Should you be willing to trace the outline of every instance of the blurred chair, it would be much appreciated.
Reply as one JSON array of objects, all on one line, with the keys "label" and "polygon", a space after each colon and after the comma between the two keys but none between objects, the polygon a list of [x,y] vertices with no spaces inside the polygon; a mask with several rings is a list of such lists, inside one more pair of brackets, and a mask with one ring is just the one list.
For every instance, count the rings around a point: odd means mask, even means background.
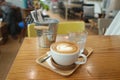
[{"label": "blurred chair", "polygon": [[61,16],[65,18],[65,6],[63,2],[61,1],[59,2],[58,2],[59,14]]},{"label": "blurred chair", "polygon": [[120,35],[120,21],[119,23],[120,19],[120,10],[114,18],[110,25],[107,29],[104,35]]},{"label": "blurred chair", "polygon": [[90,19],[96,18],[94,16],[94,6],[95,8],[94,4],[84,4],[83,7],[83,18],[85,22],[88,22],[89,18]]},{"label": "blurred chair", "polygon": [[[66,9],[63,1],[59,1],[61,2],[58,2],[59,14],[61,17],[65,18],[66,14]],[[68,18],[74,17],[73,16],[71,12],[71,9],[69,7],[67,13],[68,13],[67,17],[68,15]]]},{"label": "blurred chair", "polygon": [[[68,34],[70,32],[80,32],[84,30],[85,30],[85,23],[82,21],[73,21],[69,22],[60,22],[58,25],[57,35],[58,34]],[[37,37],[36,32],[34,28],[35,24],[28,24],[27,33],[28,33],[28,37],[36,37],[36,35]]]},{"label": "blurred chair", "polygon": [[27,36],[30,37],[36,37],[36,35],[37,37],[36,32],[34,28],[35,24],[33,23],[29,24],[28,23],[27,30]]},{"label": "blurred chair", "polygon": [[60,34],[68,34],[70,32],[80,32],[84,30],[85,30],[85,23],[82,21],[72,21],[70,22],[60,22],[58,25],[58,29],[57,33]]},{"label": "blurred chair", "polygon": [[78,0],[80,1],[76,0],[74,0],[70,2],[74,5],[80,5],[78,6],[71,7],[69,13],[71,17],[72,15],[72,19],[77,19],[84,20],[82,19],[83,17],[83,8],[84,0]]},{"label": "blurred chair", "polygon": [[104,34],[106,30],[109,26],[113,19],[111,18],[99,18],[97,22],[98,32],[99,35],[104,35]]},{"label": "blurred chair", "polygon": [[51,8],[54,13],[58,13],[59,11],[58,4],[58,0],[51,0]]}]

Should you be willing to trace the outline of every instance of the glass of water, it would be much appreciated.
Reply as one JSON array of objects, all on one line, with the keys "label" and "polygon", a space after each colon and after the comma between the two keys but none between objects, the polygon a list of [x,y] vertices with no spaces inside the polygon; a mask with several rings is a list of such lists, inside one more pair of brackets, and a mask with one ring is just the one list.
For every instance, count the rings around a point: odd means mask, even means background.
[{"label": "glass of water", "polygon": [[80,54],[84,52],[85,45],[88,33],[87,31],[83,31],[81,32],[70,32],[69,35],[69,40],[78,44],[80,48]]}]

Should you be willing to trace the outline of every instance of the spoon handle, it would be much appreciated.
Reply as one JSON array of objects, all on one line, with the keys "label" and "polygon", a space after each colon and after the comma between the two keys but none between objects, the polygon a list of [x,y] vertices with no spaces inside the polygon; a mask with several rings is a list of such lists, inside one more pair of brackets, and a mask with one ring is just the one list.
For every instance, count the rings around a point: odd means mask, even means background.
[{"label": "spoon handle", "polygon": [[47,56],[40,60],[41,63],[45,62],[50,56],[49,54],[48,56]]}]

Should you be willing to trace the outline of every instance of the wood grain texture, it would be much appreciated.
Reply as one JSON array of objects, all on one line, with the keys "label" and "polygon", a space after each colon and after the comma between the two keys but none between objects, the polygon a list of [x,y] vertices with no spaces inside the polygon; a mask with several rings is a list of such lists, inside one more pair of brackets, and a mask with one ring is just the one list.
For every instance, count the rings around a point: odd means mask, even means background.
[{"label": "wood grain texture", "polygon": [[36,80],[72,80],[119,80],[120,78],[120,42],[120,36],[88,36],[87,40],[86,47],[90,47],[94,49],[93,53],[89,58],[89,59],[86,64],[79,67],[71,76],[65,77],[58,75],[58,74],[51,71],[41,66],[35,62],[36,58],[37,58],[42,55],[47,51],[50,49],[48,48],[44,49],[40,49],[38,46],[37,38],[25,38],[25,39],[20,49],[8,74],[6,80],[31,80],[29,79]]}]

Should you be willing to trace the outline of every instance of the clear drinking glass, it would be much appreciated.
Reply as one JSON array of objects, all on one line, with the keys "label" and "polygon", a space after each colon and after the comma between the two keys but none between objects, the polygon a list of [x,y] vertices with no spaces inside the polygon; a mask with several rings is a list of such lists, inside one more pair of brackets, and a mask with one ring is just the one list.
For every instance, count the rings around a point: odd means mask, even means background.
[{"label": "clear drinking glass", "polygon": [[38,35],[39,47],[44,48],[49,48],[51,44],[55,42],[56,40],[56,34],[47,32],[43,32],[39,37]]},{"label": "clear drinking glass", "polygon": [[88,33],[87,31],[84,31],[80,32],[70,32],[69,35],[69,40],[78,44],[80,48],[80,54],[83,53],[85,46],[86,41]]}]

